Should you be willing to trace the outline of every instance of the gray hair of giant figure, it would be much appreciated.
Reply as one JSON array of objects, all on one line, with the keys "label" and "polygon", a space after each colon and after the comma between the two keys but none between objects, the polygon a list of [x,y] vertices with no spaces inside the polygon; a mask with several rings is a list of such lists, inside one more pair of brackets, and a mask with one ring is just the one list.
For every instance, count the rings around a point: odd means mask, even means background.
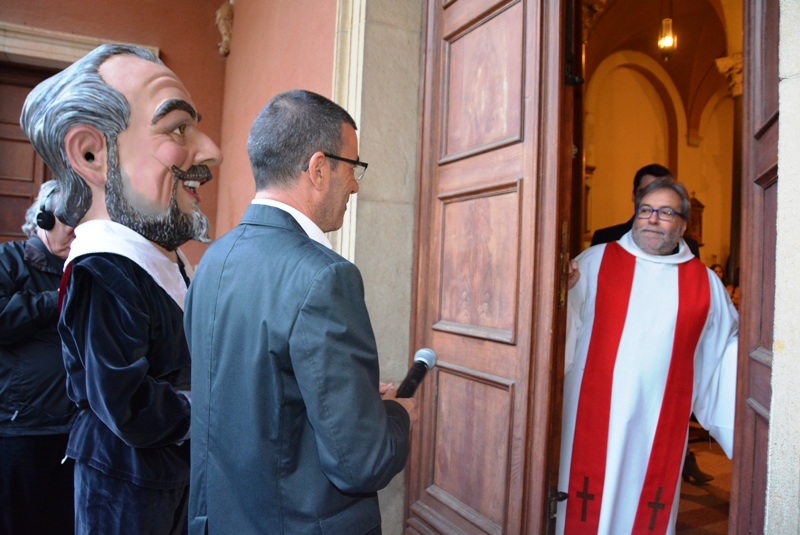
[{"label": "gray hair of giant figure", "polygon": [[54,206],[57,202],[59,197],[60,187],[56,180],[49,180],[41,185],[38,195],[35,201],[27,210],[25,216],[25,222],[21,227],[23,231],[29,238],[35,236],[39,228],[37,224],[37,216],[41,209],[53,212]]},{"label": "gray hair of giant figure", "polygon": [[656,179],[645,187],[641,189],[635,199],[635,213],[637,213],[643,198],[645,196],[655,191],[666,189],[673,191],[679,196],[681,202],[680,213],[683,217],[684,221],[688,222],[690,217],[690,200],[686,188],[678,182],[670,175]]},{"label": "gray hair of giant figure", "polygon": [[[290,90],[277,95],[268,102],[254,121],[248,140],[247,149],[258,192],[270,187],[286,187],[292,185],[303,168],[316,151],[338,155],[342,144],[342,125],[347,123],[357,130],[356,123],[347,111],[327,98],[306,90]],[[334,170],[338,162],[331,160],[331,166]]]},{"label": "gray hair of giant figure", "polygon": [[80,125],[90,125],[102,133],[108,146],[116,145],[117,135],[128,127],[130,115],[130,107],[125,97],[103,80],[98,71],[99,67],[110,57],[119,54],[129,54],[159,64],[163,64],[153,53],[142,47],[123,44],[106,44],[98,47],[63,71],[42,82],[33,89],[25,101],[20,120],[21,127],[36,151],[50,168],[61,184],[62,194],[53,213],[68,226],[76,226],[90,208],[92,201],[91,190],[81,177],[74,172],[66,156],[65,139],[71,129]]}]

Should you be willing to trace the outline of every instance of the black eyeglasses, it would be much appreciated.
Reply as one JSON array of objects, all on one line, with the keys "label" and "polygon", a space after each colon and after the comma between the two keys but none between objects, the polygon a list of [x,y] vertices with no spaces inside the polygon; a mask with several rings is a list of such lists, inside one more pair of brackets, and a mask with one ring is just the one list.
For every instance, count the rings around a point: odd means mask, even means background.
[{"label": "black eyeglasses", "polygon": [[638,208],[636,215],[637,219],[649,219],[653,213],[656,213],[658,219],[664,221],[673,221],[677,215],[685,219],[685,216],[681,213],[671,208],[667,207],[656,209],[647,205],[643,205]]},{"label": "black eyeglasses", "polygon": [[[353,170],[356,181],[360,181],[364,176],[368,167],[368,163],[358,160],[354,160],[345,158],[327,153],[323,152],[324,155],[328,158],[348,163],[354,166]],[[302,168],[303,172],[307,171],[309,167],[309,164],[307,164]]]}]

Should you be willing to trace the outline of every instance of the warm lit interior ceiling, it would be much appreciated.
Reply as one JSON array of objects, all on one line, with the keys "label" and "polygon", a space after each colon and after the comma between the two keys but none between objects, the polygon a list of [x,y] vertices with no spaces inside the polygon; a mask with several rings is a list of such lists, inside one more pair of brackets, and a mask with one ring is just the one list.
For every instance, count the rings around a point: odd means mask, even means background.
[{"label": "warm lit interior ceiling", "polygon": [[[697,131],[701,113],[712,96],[721,88],[727,86],[727,81],[717,68],[715,60],[728,55],[726,33],[720,0],[584,0],[584,8],[594,12],[585,34],[585,79],[588,81],[601,62],[612,53],[625,50],[632,50],[644,53],[662,65],[672,80],[682,100],[685,109],[688,129],[690,133]],[[664,61],[657,43],[662,18],[672,6],[673,29],[678,38],[677,47],[668,61]]]}]

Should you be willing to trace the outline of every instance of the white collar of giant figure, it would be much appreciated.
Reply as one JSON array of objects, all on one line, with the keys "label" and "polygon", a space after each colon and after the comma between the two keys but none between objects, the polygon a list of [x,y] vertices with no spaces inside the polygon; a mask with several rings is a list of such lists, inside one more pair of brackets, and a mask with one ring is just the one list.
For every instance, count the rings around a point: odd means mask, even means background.
[{"label": "white collar of giant figure", "polygon": [[[70,252],[65,265],[70,263],[77,257],[89,254],[110,253],[126,257],[144,269],[156,282],[176,303],[183,310],[187,284],[181,274],[178,264],[171,261],[151,242],[129,228],[109,220],[93,220],[81,224],[74,229],[76,237],[71,246]],[[177,254],[183,263],[189,277],[193,275],[190,264],[181,251],[177,250]]]}]

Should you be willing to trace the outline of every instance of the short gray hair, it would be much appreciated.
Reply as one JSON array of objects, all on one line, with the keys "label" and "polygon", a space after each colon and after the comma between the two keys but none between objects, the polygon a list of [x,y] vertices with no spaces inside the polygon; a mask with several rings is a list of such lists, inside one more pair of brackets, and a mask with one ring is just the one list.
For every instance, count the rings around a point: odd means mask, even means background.
[{"label": "short gray hair", "polygon": [[25,216],[25,222],[21,227],[23,231],[29,238],[35,236],[39,228],[37,224],[37,215],[43,209],[53,213],[54,207],[58,200],[60,191],[60,186],[57,180],[49,180],[42,184],[35,202],[27,209]]},{"label": "short gray hair", "polygon": [[679,196],[681,202],[680,213],[684,220],[688,223],[690,216],[690,200],[686,188],[670,175],[658,178],[640,190],[635,199],[635,213],[638,213],[639,208],[642,201],[643,197],[655,191],[666,189],[673,191]]},{"label": "short gray hair", "polygon": [[72,168],[67,158],[65,147],[65,139],[69,131],[80,124],[92,126],[104,134],[107,145],[116,144],[117,135],[127,128],[130,116],[130,108],[125,96],[104,81],[97,70],[109,57],[119,54],[129,54],[159,64],[163,64],[151,51],[134,45],[120,44],[106,44],[98,47],[63,71],[37,85],[25,100],[19,124],[36,151],[49,167],[61,185],[62,194],[54,213],[63,223],[75,227],[85,215],[92,203],[92,194],[88,186]]},{"label": "short gray hair", "polygon": [[[256,190],[260,191],[269,187],[285,187],[291,185],[316,151],[338,154],[341,148],[342,125],[348,124],[357,130],[356,124],[348,112],[340,106],[327,98],[307,90],[290,90],[277,95],[270,100],[255,120],[248,138],[247,149],[256,184]],[[335,162],[331,165],[335,170]]]}]

